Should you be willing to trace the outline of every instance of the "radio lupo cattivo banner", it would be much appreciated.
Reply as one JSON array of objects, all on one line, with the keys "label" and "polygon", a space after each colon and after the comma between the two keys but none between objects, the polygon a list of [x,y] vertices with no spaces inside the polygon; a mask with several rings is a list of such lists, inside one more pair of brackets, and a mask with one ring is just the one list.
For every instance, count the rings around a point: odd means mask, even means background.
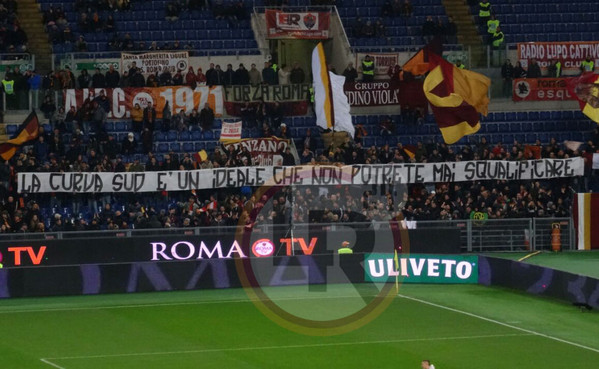
[{"label": "radio lupo cattivo banner", "polygon": [[189,63],[188,61],[189,56],[187,51],[183,51],[179,52],[152,52],[139,54],[121,53],[121,70],[128,70],[132,67],[134,62],[144,76],[157,73],[162,73],[167,70],[172,74],[174,74],[178,71],[187,71]]},{"label": "radio lupo cattivo banner", "polygon": [[517,45],[518,59],[524,68],[528,68],[528,62],[532,59],[536,59],[540,67],[543,69],[547,68],[552,60],[558,60],[562,62],[562,71],[578,72],[582,61],[588,57],[595,62],[595,67],[598,68],[599,54],[599,41],[590,41],[588,42],[541,42],[519,43]]},{"label": "radio lupo cattivo banner", "polygon": [[117,119],[129,118],[131,109],[137,104],[144,108],[151,103],[156,110],[157,118],[162,118],[162,112],[167,101],[172,113],[177,113],[182,110],[189,114],[193,109],[201,110],[207,102],[213,110],[216,117],[222,116],[224,108],[223,90],[222,86],[199,86],[194,89],[187,86],[173,86],[171,87],[122,88],[106,89],[101,88],[91,89],[67,89],[64,95],[65,110],[67,111],[74,106],[77,110],[81,108],[88,98],[95,99],[103,90],[107,97],[109,104],[108,118]]},{"label": "radio lupo cattivo banner", "polygon": [[206,169],[187,171],[174,171],[111,173],[106,172],[88,173],[59,173],[18,173],[18,193],[41,193],[56,192],[79,193],[119,192],[151,192],[219,188],[237,188],[245,186],[261,186],[312,185],[316,186],[339,185],[405,184],[416,183],[457,182],[477,180],[533,180],[580,176],[584,175],[584,160],[580,157],[565,159],[547,159],[523,161],[475,161],[436,163],[376,165],[330,166],[291,166],[249,167]]}]

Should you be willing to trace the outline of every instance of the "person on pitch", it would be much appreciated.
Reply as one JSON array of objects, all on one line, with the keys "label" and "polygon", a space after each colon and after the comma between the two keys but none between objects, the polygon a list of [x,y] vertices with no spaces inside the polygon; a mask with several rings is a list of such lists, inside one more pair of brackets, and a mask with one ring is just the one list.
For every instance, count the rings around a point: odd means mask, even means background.
[{"label": "person on pitch", "polygon": [[432,364],[431,364],[430,360],[422,360],[421,364],[421,368],[424,369],[435,369],[435,366]]}]

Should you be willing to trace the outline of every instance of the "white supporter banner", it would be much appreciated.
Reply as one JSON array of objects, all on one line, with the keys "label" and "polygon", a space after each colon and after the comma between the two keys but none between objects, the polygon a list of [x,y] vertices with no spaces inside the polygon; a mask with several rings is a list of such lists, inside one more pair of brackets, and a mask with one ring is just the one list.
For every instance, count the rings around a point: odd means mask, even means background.
[{"label": "white supporter banner", "polygon": [[137,54],[125,53],[121,53],[121,71],[128,71],[132,66],[133,62],[135,62],[137,67],[141,70],[142,74],[147,77],[150,74],[161,73],[167,70],[174,75],[178,70],[187,72],[189,63],[189,56],[187,51],[182,51],[180,52],[152,52]]},{"label": "white supporter banner", "polygon": [[584,175],[584,160],[580,157],[565,159],[547,159],[523,161],[475,161],[436,163],[338,166],[285,166],[224,168],[182,171],[136,172],[126,173],[90,172],[82,173],[75,172],[63,173],[18,173],[18,193],[37,193],[64,192],[68,193],[135,192],[179,191],[197,189],[224,188],[238,188],[243,186],[324,185],[359,185],[415,183],[456,182],[479,180],[533,180],[580,176]]},{"label": "white supporter banner", "polygon": [[242,120],[237,122],[223,122],[222,125],[221,132],[220,141],[225,141],[240,140],[242,135]]},{"label": "white supporter banner", "polygon": [[595,153],[593,154],[592,165],[592,169],[599,169],[599,153]]}]

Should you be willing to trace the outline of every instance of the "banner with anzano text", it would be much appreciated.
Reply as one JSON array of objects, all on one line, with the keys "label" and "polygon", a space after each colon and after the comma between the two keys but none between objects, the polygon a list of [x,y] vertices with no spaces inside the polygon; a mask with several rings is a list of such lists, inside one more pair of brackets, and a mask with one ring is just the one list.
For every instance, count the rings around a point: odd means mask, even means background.
[{"label": "banner with anzano text", "polygon": [[65,91],[64,96],[65,112],[74,106],[77,110],[82,107],[86,100],[91,97],[93,99],[99,97],[101,90],[106,94],[109,104],[108,118],[117,119],[130,118],[130,110],[138,103],[143,109],[150,103],[155,107],[158,119],[162,117],[162,112],[167,101],[172,113],[177,113],[182,110],[189,114],[193,109],[201,110],[207,102],[213,110],[216,117],[222,116],[224,106],[223,91],[222,86],[199,86],[194,89],[186,86],[172,86],[170,87],[143,88],[85,89],[69,89]]},{"label": "banner with anzano text", "polygon": [[398,268],[395,267],[394,254],[370,254],[366,255],[364,264],[365,274],[365,281],[378,282],[389,282],[393,281],[397,278],[401,283],[432,283],[459,284],[470,283],[474,284],[478,283],[478,256],[472,255],[448,255],[414,254],[398,254]]},{"label": "banner with anzano text", "polygon": [[525,69],[529,67],[528,63],[532,59],[536,59],[541,69],[545,70],[550,64],[551,60],[559,60],[562,64],[562,71],[579,74],[581,63],[588,56],[595,64],[595,68],[599,67],[599,41],[590,41],[586,42],[541,42],[517,43],[518,62],[519,60]]},{"label": "banner with anzano text", "polygon": [[584,175],[584,160],[580,157],[565,159],[547,159],[524,161],[477,161],[411,164],[366,165],[338,166],[299,166],[287,167],[279,166],[202,169],[189,171],[169,171],[118,173],[99,172],[95,173],[58,172],[50,173],[18,173],[18,192],[25,193],[66,192],[71,193],[180,191],[184,190],[218,188],[236,188],[247,186],[323,185],[360,185],[414,183],[456,182],[479,180],[533,180],[580,176]]}]

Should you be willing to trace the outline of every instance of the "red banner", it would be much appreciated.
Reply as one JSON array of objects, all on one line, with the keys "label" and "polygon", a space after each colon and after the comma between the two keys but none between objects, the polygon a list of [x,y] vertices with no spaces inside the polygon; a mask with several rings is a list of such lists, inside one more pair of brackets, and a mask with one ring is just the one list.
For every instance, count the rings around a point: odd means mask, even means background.
[{"label": "red banner", "polygon": [[324,12],[283,12],[278,10],[266,9],[265,14],[267,29],[267,38],[284,38],[307,39],[329,39],[330,13]]},{"label": "red banner", "polygon": [[571,96],[567,88],[567,78],[534,78],[532,79],[515,79],[513,82],[513,101],[521,101],[525,100],[530,101],[544,101],[567,100],[575,100],[575,98]]},{"label": "red banner", "polygon": [[417,107],[423,107],[427,106],[427,101],[422,88],[422,81],[409,81],[399,82],[395,84],[389,81],[376,81],[367,83],[363,82],[346,83],[344,89],[349,101],[350,105],[355,107],[370,106],[399,105]]},{"label": "red banner", "polygon": [[217,117],[222,116],[224,103],[222,86],[215,86],[211,87],[201,86],[192,89],[186,86],[174,86],[170,87],[144,88],[87,89],[68,89],[64,95],[65,110],[67,111],[74,105],[78,110],[89,97],[96,98],[100,95],[101,91],[105,92],[109,105],[108,118],[113,119],[130,118],[130,111],[137,103],[144,109],[150,102],[155,107],[158,119],[162,117],[162,112],[167,101],[173,115],[182,110],[188,113],[195,109],[199,111],[208,103]]},{"label": "red banner", "polygon": [[[286,139],[282,139],[274,137],[266,138],[244,139],[233,143],[223,144],[226,151],[230,145],[237,149],[240,147],[246,148],[252,157],[252,161],[251,165],[258,166],[273,166],[282,165],[282,158],[281,153],[285,152],[288,147],[295,151],[293,146],[290,145],[290,141]],[[296,153],[292,153],[296,157]]]},{"label": "red banner", "polygon": [[542,69],[546,69],[550,64],[551,60],[558,60],[562,62],[562,71],[574,71],[579,72],[582,61],[588,56],[595,64],[595,68],[599,68],[599,41],[591,41],[587,42],[541,42],[519,43],[517,44],[518,59],[522,64],[524,68],[528,68],[528,62],[532,59],[536,59]]}]

